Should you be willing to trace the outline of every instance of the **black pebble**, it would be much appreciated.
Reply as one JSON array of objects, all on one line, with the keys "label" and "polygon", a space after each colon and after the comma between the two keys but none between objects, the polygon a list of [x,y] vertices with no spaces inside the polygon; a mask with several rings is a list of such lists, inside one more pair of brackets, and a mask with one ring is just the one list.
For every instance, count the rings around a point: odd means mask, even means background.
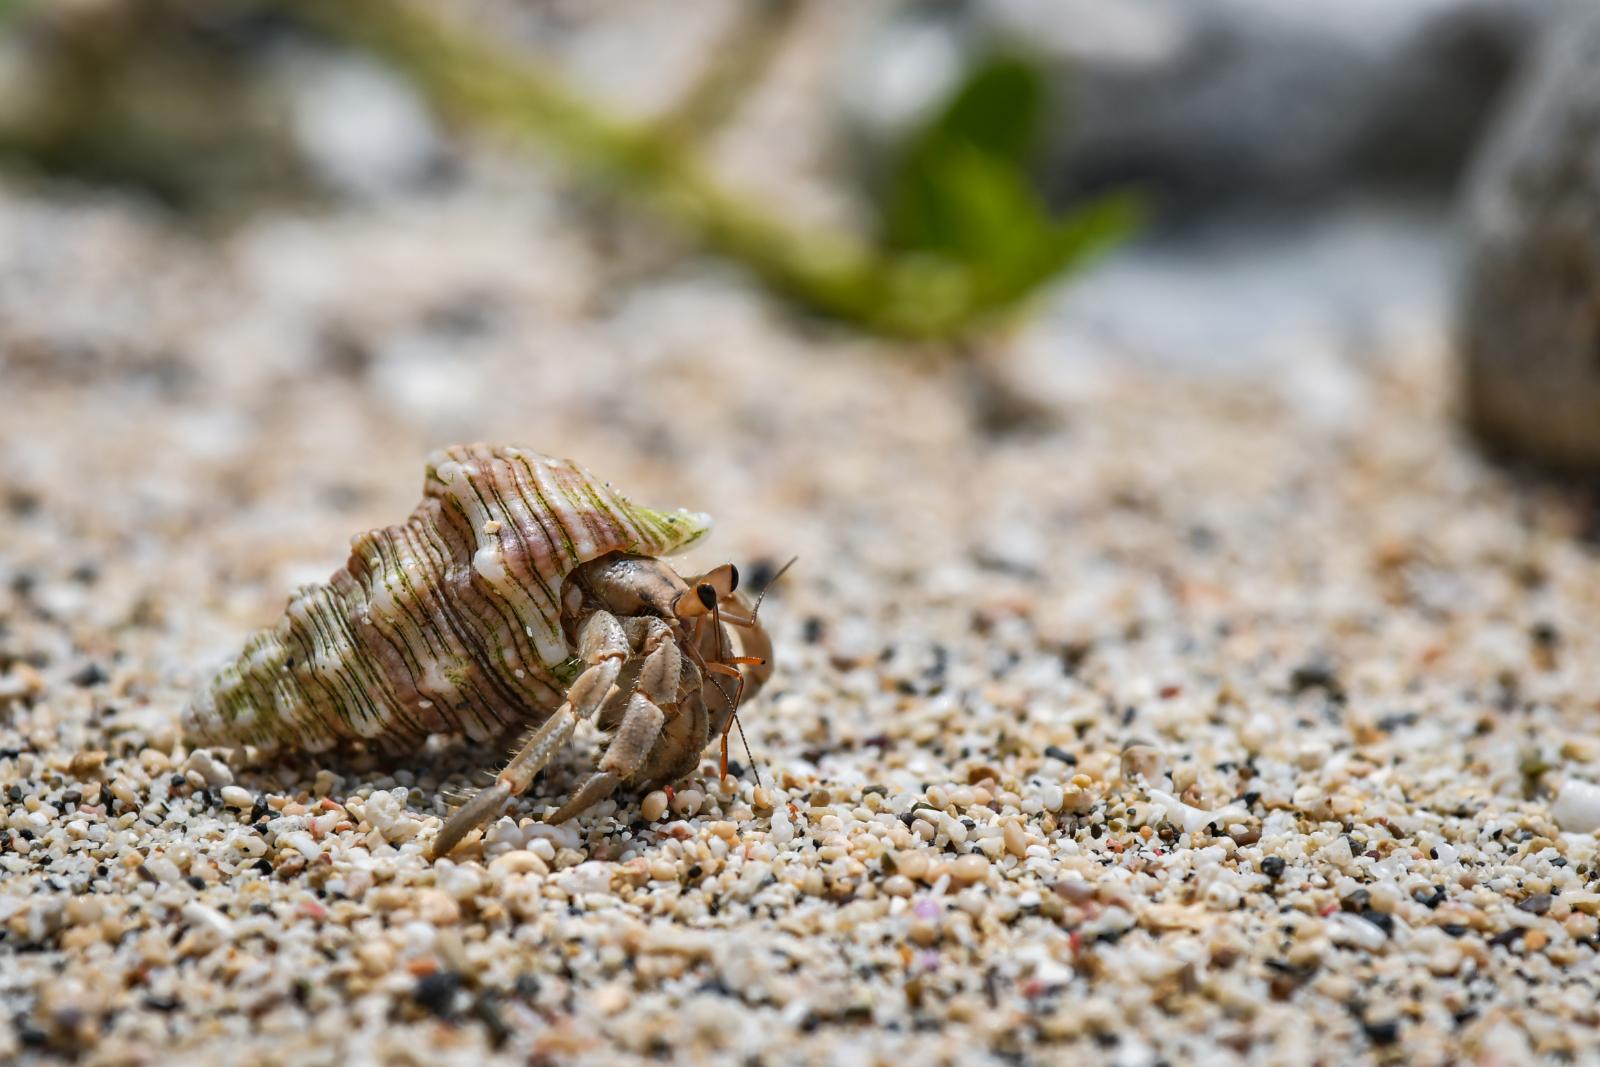
[{"label": "black pebble", "polygon": [[1343,691],[1337,675],[1330,664],[1320,661],[1310,661],[1297,666],[1292,672],[1289,679],[1289,687],[1294,694],[1298,695],[1313,689],[1320,688],[1330,697],[1336,698],[1342,695]]},{"label": "black pebble", "polygon": [[769,558],[764,557],[753,562],[742,576],[742,583],[745,587],[758,593],[764,591],[773,581],[777,571],[775,563]]},{"label": "black pebble", "polygon": [[456,992],[460,986],[460,977],[453,972],[439,971],[425,976],[418,980],[413,991],[413,997],[422,1006],[437,1016],[447,1017],[453,1014],[453,1004]]},{"label": "black pebble", "polygon": [[1430,894],[1420,889],[1413,893],[1413,898],[1431,910],[1437,909],[1446,899],[1446,891],[1442,885],[1433,885]]},{"label": "black pebble", "polygon": [[1548,911],[1553,901],[1553,896],[1549,893],[1539,893],[1530,896],[1517,903],[1516,907],[1520,910],[1536,915],[1542,915]]},{"label": "black pebble", "polygon": [[1494,936],[1488,942],[1491,946],[1504,947],[1512,944],[1524,936],[1527,931],[1524,927],[1512,927]]},{"label": "black pebble", "polygon": [[89,687],[107,682],[109,676],[96,664],[91,662],[72,675],[70,679],[74,684],[83,687]]},{"label": "black pebble", "polygon": [[1362,1028],[1367,1037],[1374,1045],[1387,1046],[1395,1043],[1399,1037],[1399,1023],[1396,1019],[1379,1023],[1363,1023]]},{"label": "black pebble", "polygon": [[1390,915],[1368,908],[1359,913],[1361,918],[1383,930],[1386,935],[1392,934],[1394,921]]}]

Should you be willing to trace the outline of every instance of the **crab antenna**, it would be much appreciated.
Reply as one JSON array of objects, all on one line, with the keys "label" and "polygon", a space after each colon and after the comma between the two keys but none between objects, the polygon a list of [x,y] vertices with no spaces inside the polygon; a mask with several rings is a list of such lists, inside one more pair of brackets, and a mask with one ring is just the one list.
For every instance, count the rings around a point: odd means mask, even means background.
[{"label": "crab antenna", "polygon": [[798,560],[798,555],[789,559],[765,584],[756,599],[751,611],[752,621],[758,618],[760,608],[767,593]]},{"label": "crab antenna", "polygon": [[749,747],[747,737],[742,724],[735,709],[732,716],[732,720],[738,731],[742,746],[745,752],[755,778],[758,787],[763,786],[759,764],[754,758]]},{"label": "crab antenna", "polygon": [[[763,585],[751,609],[751,620],[753,625],[758,619],[761,606],[767,593],[798,560],[799,556],[793,556]],[[731,722],[738,730],[741,743],[756,779],[757,786],[763,786],[759,764],[754,758],[748,743],[748,738],[738,714],[738,706],[732,704]],[[719,624],[718,630],[719,652],[723,636]],[[742,675],[739,689],[742,696]]]}]

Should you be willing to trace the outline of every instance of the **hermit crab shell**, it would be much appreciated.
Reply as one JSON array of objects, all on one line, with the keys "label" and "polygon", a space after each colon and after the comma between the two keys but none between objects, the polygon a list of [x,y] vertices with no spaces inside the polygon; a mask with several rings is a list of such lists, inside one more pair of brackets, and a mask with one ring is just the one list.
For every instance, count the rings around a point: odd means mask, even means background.
[{"label": "hermit crab shell", "polygon": [[580,564],[618,550],[657,557],[680,551],[709,532],[709,517],[686,511],[663,512],[635,505],[577,465],[524,449],[477,444],[449,447],[429,455],[422,501],[404,523],[354,536],[349,561],[326,583],[296,589],[276,627],[253,634],[240,656],[198,691],[184,715],[185,733],[197,743],[241,743],[323,749],[343,739],[365,738],[392,749],[412,744],[431,733],[452,731],[483,740],[560,705],[567,684],[579,669],[561,622],[562,580]]}]

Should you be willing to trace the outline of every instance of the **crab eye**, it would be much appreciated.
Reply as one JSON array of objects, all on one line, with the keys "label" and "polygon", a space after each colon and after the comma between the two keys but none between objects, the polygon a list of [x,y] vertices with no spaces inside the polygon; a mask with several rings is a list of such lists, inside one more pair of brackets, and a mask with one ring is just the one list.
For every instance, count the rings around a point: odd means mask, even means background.
[{"label": "crab eye", "polygon": [[730,573],[729,582],[729,592],[731,593],[737,590],[740,578],[738,570],[736,566],[731,563],[727,565]]},{"label": "crab eye", "polygon": [[715,589],[710,583],[702,583],[696,587],[696,596],[706,609],[710,610],[716,608],[718,597]]}]

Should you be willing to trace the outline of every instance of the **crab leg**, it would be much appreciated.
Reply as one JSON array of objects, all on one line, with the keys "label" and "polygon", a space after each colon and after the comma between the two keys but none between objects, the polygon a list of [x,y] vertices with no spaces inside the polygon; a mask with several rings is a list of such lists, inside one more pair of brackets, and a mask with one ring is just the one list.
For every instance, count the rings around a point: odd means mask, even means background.
[{"label": "crab leg", "polygon": [[536,776],[571,735],[579,720],[589,717],[612,697],[624,662],[631,652],[627,636],[618,620],[606,611],[596,611],[585,623],[579,637],[580,655],[588,667],[571,686],[565,703],[541,725],[534,729],[491,786],[479,792],[447,820],[429,850],[432,859],[446,855],[473,829],[499,814],[508,800],[526,790]]},{"label": "crab leg", "polygon": [[631,696],[621,722],[596,771],[566,803],[548,817],[548,822],[559,823],[573,817],[609,796],[621,782],[630,778],[645,764],[668,717],[668,707],[675,715],[683,669],[682,656],[669,628],[661,620],[651,619],[642,624],[641,651],[647,654],[639,673],[638,689]]}]

